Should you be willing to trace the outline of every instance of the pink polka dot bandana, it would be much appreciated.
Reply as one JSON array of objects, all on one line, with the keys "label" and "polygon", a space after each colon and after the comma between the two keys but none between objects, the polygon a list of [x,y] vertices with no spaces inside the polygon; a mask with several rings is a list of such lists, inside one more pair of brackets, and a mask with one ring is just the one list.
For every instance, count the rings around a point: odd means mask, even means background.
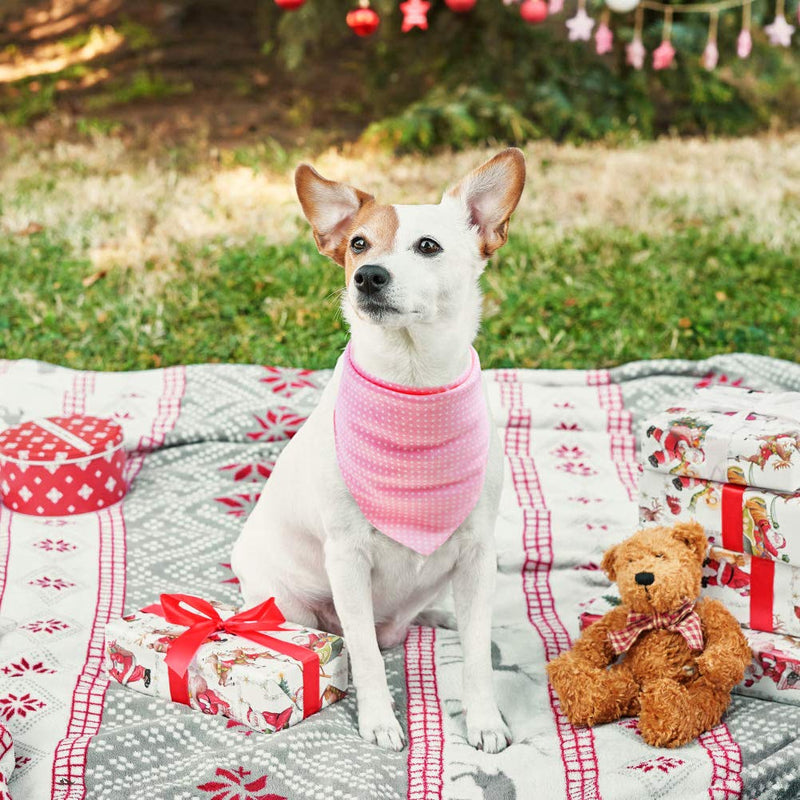
[{"label": "pink polka dot bandana", "polygon": [[482,386],[479,357],[471,348],[471,364],[467,371],[453,383],[444,387],[418,388],[385,382],[363,371],[353,362],[349,343],[343,356],[343,371],[334,413],[335,440],[338,463],[347,486],[368,521],[380,532],[423,555],[428,555],[444,543],[475,507],[483,488],[489,447],[490,421]]}]

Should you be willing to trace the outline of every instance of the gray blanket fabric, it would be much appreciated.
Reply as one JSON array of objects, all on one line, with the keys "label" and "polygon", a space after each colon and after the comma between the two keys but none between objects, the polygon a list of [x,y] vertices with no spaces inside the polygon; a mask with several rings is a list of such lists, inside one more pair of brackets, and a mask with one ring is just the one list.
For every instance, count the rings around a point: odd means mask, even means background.
[{"label": "gray blanket fabric", "polygon": [[[294,727],[264,735],[219,716],[207,716],[166,700],[148,698],[105,678],[98,656],[104,620],[155,602],[161,592],[183,592],[237,604],[239,591],[229,567],[231,546],[283,446],[315,406],[329,373],[248,366],[190,366],[140,373],[76,373],[36,362],[0,362],[0,428],[30,417],[71,411],[116,417],[125,429],[131,490],[120,507],[80,518],[44,521],[0,510],[0,615],[14,619],[18,630],[0,638],[0,720],[13,736],[17,763],[8,783],[14,800],[53,798],[208,800],[300,798],[452,799],[575,798],[757,798],[764,800],[800,799],[800,707],[735,696],[723,724],[693,744],[672,751],[648,748],[631,719],[589,730],[571,727],[545,679],[544,664],[576,638],[581,605],[609,585],[597,567],[603,550],[636,529],[636,434],[644,418],[702,385],[724,383],[763,389],[800,389],[800,365],[747,355],[728,355],[702,361],[647,361],[604,371],[489,371],[490,400],[506,453],[505,486],[497,527],[499,577],[494,607],[493,655],[497,698],[515,742],[499,756],[479,753],[466,744],[461,709],[461,646],[452,630],[414,628],[405,644],[384,654],[397,714],[409,732],[409,746],[402,753],[384,752],[358,738],[355,693]],[[51,591],[59,576],[63,593]]]}]

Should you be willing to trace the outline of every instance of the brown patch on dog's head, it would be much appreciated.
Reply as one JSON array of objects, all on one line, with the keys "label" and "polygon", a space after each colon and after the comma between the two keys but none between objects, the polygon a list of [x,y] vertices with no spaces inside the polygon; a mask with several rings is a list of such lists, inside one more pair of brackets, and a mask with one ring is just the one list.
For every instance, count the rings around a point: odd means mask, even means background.
[{"label": "brown patch on dog's head", "polygon": [[295,183],[297,194],[305,216],[312,225],[314,237],[320,252],[344,267],[349,232],[355,216],[361,207],[367,203],[374,202],[373,196],[347,185],[326,179],[308,164],[301,164],[295,172]]},{"label": "brown patch on dog's head", "polygon": [[[345,254],[344,261],[346,285],[348,285],[352,274],[362,264],[380,263],[381,256],[394,251],[399,221],[395,208],[390,205],[382,205],[370,200],[358,210],[348,231],[345,241]],[[357,236],[363,237],[368,246],[362,253],[356,253],[348,246],[350,241]]]},{"label": "brown patch on dog's head", "polygon": [[478,228],[481,255],[486,259],[507,241],[509,219],[517,205],[524,187],[526,171],[524,155],[518,148],[508,148],[477,168],[445,193],[451,197],[460,198],[467,208],[471,224]]},{"label": "brown patch on dog's head", "polygon": [[702,528],[698,523],[685,523],[670,527],[645,528],[607,551],[603,558],[602,567],[610,579],[617,583],[623,602],[633,610],[642,613],[671,611],[687,599],[695,600],[700,594],[703,563],[708,543]]}]

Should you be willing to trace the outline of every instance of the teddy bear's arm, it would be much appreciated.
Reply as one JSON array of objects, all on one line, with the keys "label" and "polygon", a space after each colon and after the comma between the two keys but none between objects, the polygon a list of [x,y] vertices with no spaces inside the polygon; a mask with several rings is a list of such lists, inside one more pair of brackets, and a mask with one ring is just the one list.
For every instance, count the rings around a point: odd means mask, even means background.
[{"label": "teddy bear's arm", "polygon": [[702,654],[696,659],[700,672],[725,691],[729,691],[743,679],[745,669],[752,659],[752,652],[743,635],[739,624],[725,606],[719,600],[704,598],[697,603],[695,610],[701,618],[705,644]]},{"label": "teddy bear's arm", "polygon": [[610,631],[624,627],[627,619],[627,608],[620,606],[608,612],[601,618],[586,628],[573,646],[571,653],[583,662],[595,667],[602,668],[606,667],[614,661],[616,657],[608,637]]}]

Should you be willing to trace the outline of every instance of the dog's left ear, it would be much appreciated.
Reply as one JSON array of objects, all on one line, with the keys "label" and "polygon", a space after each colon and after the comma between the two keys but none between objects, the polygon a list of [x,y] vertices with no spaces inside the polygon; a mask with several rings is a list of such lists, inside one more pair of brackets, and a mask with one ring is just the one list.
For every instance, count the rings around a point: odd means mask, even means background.
[{"label": "dog's left ear", "polygon": [[460,198],[467,208],[471,223],[478,227],[482,256],[487,258],[507,241],[509,219],[519,201],[525,182],[525,160],[521,150],[509,147],[475,170],[446,192],[446,196]]}]

